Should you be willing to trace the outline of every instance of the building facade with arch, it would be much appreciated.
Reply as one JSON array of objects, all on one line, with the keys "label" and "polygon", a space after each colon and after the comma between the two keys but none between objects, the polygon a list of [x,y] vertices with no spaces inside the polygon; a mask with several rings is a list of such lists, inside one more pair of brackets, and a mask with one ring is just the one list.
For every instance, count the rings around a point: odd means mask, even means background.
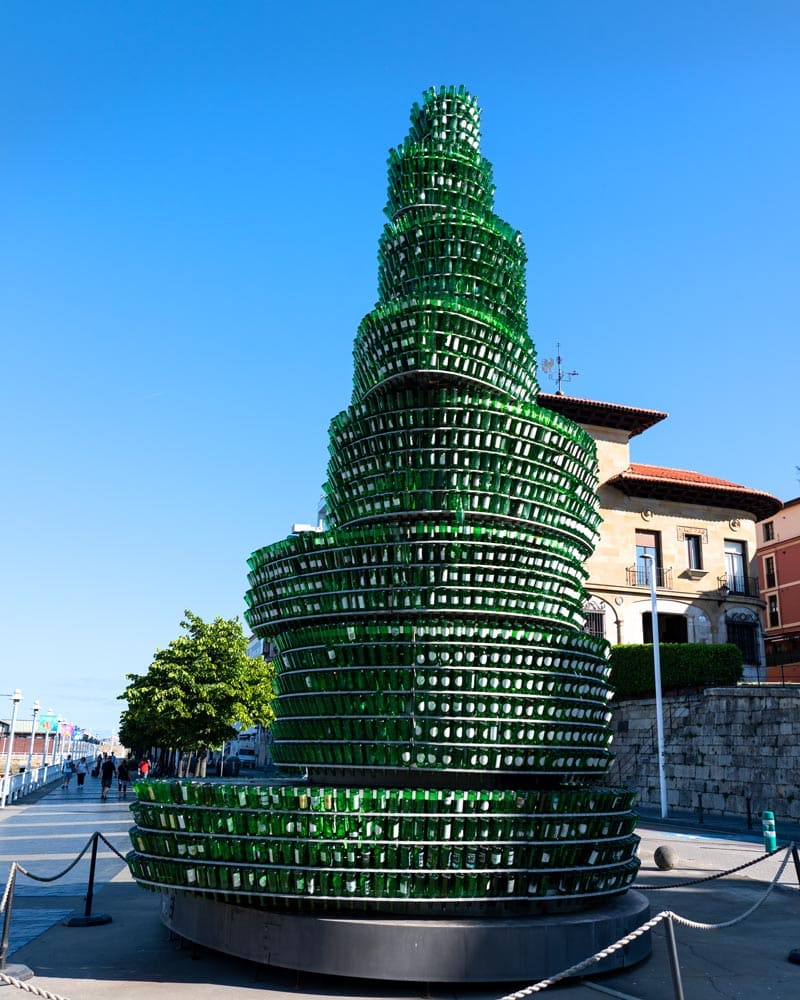
[{"label": "building facade with arch", "polygon": [[588,564],[586,630],[616,644],[653,642],[651,571],[655,588],[660,642],[735,643],[743,651],[746,679],[765,679],[765,662],[762,597],[756,553],[756,524],[781,510],[781,501],[769,494],[698,472],[630,462],[630,440],[666,418],[663,412],[570,397],[560,394],[540,394],[539,403],[580,423],[596,442],[599,472],[600,540]]}]

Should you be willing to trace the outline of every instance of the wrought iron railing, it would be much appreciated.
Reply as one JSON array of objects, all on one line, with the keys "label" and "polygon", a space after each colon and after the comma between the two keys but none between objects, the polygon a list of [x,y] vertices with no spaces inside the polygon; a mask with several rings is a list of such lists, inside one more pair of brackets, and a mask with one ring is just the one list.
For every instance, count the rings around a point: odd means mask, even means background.
[{"label": "wrought iron railing", "polygon": [[756,598],[760,597],[760,587],[758,577],[752,577],[729,574],[724,574],[718,578],[718,586],[720,591],[727,590],[728,594],[742,595]]},{"label": "wrought iron railing", "polygon": [[[634,565],[626,568],[627,585],[637,587],[650,587],[650,574],[651,570],[649,565]],[[655,583],[657,588],[664,589],[673,589],[672,572],[672,567],[665,567],[655,566],[653,570],[655,574]]]},{"label": "wrought iron railing", "polygon": [[783,666],[791,664],[796,664],[800,665],[800,643],[793,643],[790,648],[783,648],[776,650],[771,650],[769,644],[766,646],[766,666]]}]

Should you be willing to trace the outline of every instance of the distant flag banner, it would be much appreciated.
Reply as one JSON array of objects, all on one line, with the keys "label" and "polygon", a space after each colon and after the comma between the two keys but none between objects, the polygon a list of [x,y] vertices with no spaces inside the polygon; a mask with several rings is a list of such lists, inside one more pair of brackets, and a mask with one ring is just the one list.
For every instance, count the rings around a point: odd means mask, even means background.
[{"label": "distant flag banner", "polygon": [[58,732],[58,718],[56,714],[45,714],[40,717],[40,726],[43,731],[54,733]]}]

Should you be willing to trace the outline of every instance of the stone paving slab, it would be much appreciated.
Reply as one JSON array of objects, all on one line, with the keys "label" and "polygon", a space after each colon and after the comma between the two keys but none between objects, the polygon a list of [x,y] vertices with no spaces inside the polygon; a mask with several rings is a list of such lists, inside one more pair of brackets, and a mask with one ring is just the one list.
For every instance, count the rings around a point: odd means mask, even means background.
[{"label": "stone paving slab", "polygon": [[54,925],[72,915],[73,909],[35,909],[15,907],[12,914],[13,919],[10,927],[9,940],[9,955],[13,956],[16,951],[33,940]]}]

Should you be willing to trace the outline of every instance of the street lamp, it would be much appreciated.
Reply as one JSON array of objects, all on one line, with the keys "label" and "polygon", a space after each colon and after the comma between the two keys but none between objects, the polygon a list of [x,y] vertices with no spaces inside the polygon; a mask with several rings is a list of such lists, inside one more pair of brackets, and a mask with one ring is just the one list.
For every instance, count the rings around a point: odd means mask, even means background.
[{"label": "street lamp", "polygon": [[57,729],[53,737],[53,749],[52,764],[55,765],[59,748],[63,747],[63,739],[61,727],[64,721],[60,714],[57,718]]},{"label": "street lamp", "polygon": [[660,664],[660,647],[655,576],[656,569],[654,559],[652,555],[641,553],[640,558],[647,561],[648,572],[651,595],[651,613],[652,629],[657,731],[657,747],[661,808],[661,818],[666,819],[668,814],[665,773],[662,692]]},{"label": "street lamp", "polygon": [[12,712],[8,742],[4,776],[2,783],[2,792],[0,795],[0,808],[4,808],[7,801],[11,777],[11,761],[17,713],[19,704],[22,700],[22,692],[18,688],[10,695],[12,702]]},{"label": "street lamp", "polygon": [[26,771],[30,774],[36,734],[37,728],[37,720],[41,707],[37,699],[32,706],[32,723],[31,736]]}]

